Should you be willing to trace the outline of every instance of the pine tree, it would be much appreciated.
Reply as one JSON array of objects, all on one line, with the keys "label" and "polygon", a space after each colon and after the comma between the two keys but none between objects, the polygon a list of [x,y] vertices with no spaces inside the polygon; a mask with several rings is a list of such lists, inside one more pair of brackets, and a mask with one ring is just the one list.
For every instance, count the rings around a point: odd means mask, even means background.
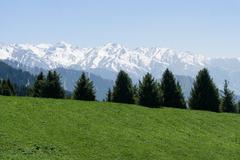
[{"label": "pine tree", "polygon": [[126,72],[125,72],[121,70],[118,74],[115,82],[115,86],[113,88],[113,95],[112,100],[113,102],[124,103],[130,103],[130,104],[134,103],[134,99],[133,90],[132,81]]},{"label": "pine tree", "polygon": [[109,89],[106,96],[106,100],[107,102],[111,102],[112,100],[112,92],[110,88]]},{"label": "pine tree", "polygon": [[85,73],[82,73],[81,77],[80,78],[77,82],[73,93],[73,99],[80,100],[95,101],[95,92],[93,83],[90,79],[86,77]]},{"label": "pine tree", "polygon": [[59,74],[55,71],[49,71],[46,79],[46,84],[44,86],[43,92],[42,96],[48,98],[58,98],[56,99],[64,98],[65,95],[64,90],[61,85],[60,78]]},{"label": "pine tree", "polygon": [[0,95],[2,95],[2,80],[0,78]]},{"label": "pine tree", "polygon": [[163,105],[167,107],[173,107],[177,106],[175,104],[176,99],[175,94],[177,89],[175,79],[173,74],[167,69],[166,69],[162,76],[161,85],[161,89],[163,93]]},{"label": "pine tree", "polygon": [[31,96],[33,95],[29,95],[29,87],[25,86],[20,85],[22,86],[14,85],[14,89],[16,94],[14,95],[21,96]]},{"label": "pine tree", "polygon": [[198,110],[207,110],[212,111],[219,112],[219,106],[220,102],[219,97],[219,93],[217,88],[209,74],[208,70],[205,68],[201,70],[200,70],[193,85],[193,86],[189,100],[189,104],[190,108]]},{"label": "pine tree", "polygon": [[7,81],[6,80],[2,80],[1,85],[1,95],[8,96],[12,96],[12,93]]},{"label": "pine tree", "polygon": [[11,94],[11,96],[15,96],[16,94],[15,88],[9,79],[8,78],[6,82]]},{"label": "pine tree", "polygon": [[54,82],[55,96],[54,98],[64,98],[65,97],[65,93],[64,88],[63,88],[61,83],[60,76],[56,71],[53,72]]},{"label": "pine tree", "polygon": [[33,97],[43,97],[43,91],[45,87],[46,83],[46,79],[43,73],[44,72],[40,72],[40,74],[38,75],[34,84],[33,91]]},{"label": "pine tree", "polygon": [[159,91],[158,88],[157,83],[150,73],[148,73],[143,77],[142,82],[140,80],[139,85],[139,104],[145,106],[155,108],[155,107],[159,107],[160,103]]},{"label": "pine tree", "polygon": [[166,70],[163,74],[161,82],[161,88],[163,96],[163,105],[167,107],[185,108],[186,108],[185,102],[183,96],[180,85],[177,86],[177,84],[174,76],[172,72],[167,69]]},{"label": "pine tree", "polygon": [[229,112],[236,113],[237,111],[237,105],[235,103],[234,96],[234,92],[229,89],[228,86],[229,82],[226,80],[225,79],[224,85],[224,89],[223,94],[224,94],[222,98],[222,108],[223,112]]},{"label": "pine tree", "polygon": [[176,102],[176,106],[178,106],[180,108],[185,108],[183,109],[187,108],[186,102],[182,91],[181,84],[180,86],[179,82],[177,82],[177,90],[176,97],[177,95]]},{"label": "pine tree", "polygon": [[237,104],[237,113],[240,113],[240,101],[238,101]]},{"label": "pine tree", "polygon": [[134,103],[137,104],[139,103],[139,89],[137,84],[133,85],[133,93]]},{"label": "pine tree", "polygon": [[0,80],[0,95],[11,96],[15,96],[16,94],[15,88],[9,79],[7,80]]}]

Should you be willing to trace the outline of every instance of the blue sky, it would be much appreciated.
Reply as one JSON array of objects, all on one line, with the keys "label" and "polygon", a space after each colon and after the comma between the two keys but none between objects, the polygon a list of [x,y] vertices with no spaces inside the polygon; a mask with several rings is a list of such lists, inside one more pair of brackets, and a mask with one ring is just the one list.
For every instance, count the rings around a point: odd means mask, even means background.
[{"label": "blue sky", "polygon": [[90,47],[99,46],[109,42],[119,43],[132,48],[140,46],[147,47],[158,46],[191,51],[212,57],[217,56],[233,57],[240,56],[240,1],[236,0],[141,0],[1,0],[0,5],[0,43],[37,43],[41,42],[54,43],[61,41],[65,41],[81,47]]}]

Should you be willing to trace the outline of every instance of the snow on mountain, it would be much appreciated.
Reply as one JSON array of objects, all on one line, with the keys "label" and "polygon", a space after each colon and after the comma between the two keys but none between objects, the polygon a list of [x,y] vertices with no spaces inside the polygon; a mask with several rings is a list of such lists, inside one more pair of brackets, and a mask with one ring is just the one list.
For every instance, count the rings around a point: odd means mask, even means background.
[{"label": "snow on mountain", "polygon": [[18,44],[0,45],[0,59],[6,61],[13,61],[25,66],[32,67],[36,67],[46,69],[53,69],[61,67],[69,69],[81,70],[85,70],[108,79],[114,79],[117,73],[120,69],[127,71],[134,80],[140,79],[146,72],[152,73],[155,77],[159,78],[164,70],[167,68],[171,69],[176,75],[184,75],[194,77],[199,70],[204,67],[208,67],[216,82],[220,85],[222,84],[224,79],[228,79],[232,84],[233,88],[240,93],[240,62],[239,58],[209,58],[201,55],[183,51],[178,51],[167,48],[160,48],[156,47],[150,48],[141,48],[131,49],[121,45],[112,43],[109,43],[101,47],[95,48],[79,48],[65,42],[60,42],[54,45],[50,44]]},{"label": "snow on mountain", "polygon": [[0,59],[7,60],[16,61],[27,66],[32,67],[38,67],[46,69],[52,69],[60,67],[79,69],[90,70],[98,69],[102,69],[106,70],[110,72],[117,72],[122,68],[134,76],[132,77],[138,78],[147,72],[151,72],[156,73],[160,72],[167,67],[172,68],[176,68],[176,71],[180,74],[186,74],[189,72],[194,73],[196,69],[202,68],[205,64],[205,57],[187,52],[180,52],[165,48],[144,48],[130,49],[125,47],[118,44],[109,43],[102,47],[96,48],[78,48],[64,42],[61,42],[54,45],[48,44],[40,44],[36,45],[30,44],[15,44],[0,46]]}]

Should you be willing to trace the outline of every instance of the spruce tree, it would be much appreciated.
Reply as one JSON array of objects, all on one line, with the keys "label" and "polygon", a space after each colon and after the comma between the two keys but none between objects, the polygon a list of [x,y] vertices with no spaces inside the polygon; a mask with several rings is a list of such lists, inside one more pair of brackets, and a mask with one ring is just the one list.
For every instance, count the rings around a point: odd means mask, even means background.
[{"label": "spruce tree", "polygon": [[174,76],[172,72],[167,69],[166,70],[163,74],[161,82],[161,88],[163,96],[163,105],[166,107],[186,108],[185,102],[183,96],[180,85],[177,86],[177,84]]},{"label": "spruce tree", "polygon": [[137,84],[133,85],[133,93],[134,103],[137,104],[139,103],[139,89]]},{"label": "spruce tree", "polygon": [[209,74],[208,70],[205,68],[201,70],[200,70],[193,85],[193,88],[192,88],[189,100],[189,104],[190,108],[198,110],[205,110],[219,112],[219,106],[220,102],[219,97],[219,93],[217,88]]},{"label": "spruce tree", "polygon": [[176,102],[176,106],[180,107],[178,108],[182,108],[186,109],[187,107],[183,92],[182,91],[181,84],[180,86],[179,82],[177,82],[177,90],[176,97],[177,95]]},{"label": "spruce tree", "polygon": [[228,86],[229,83],[226,79],[224,83],[224,87],[223,94],[224,94],[222,98],[222,111],[225,112],[229,112],[236,113],[237,111],[237,104],[235,104],[234,96],[234,92],[229,89]]},{"label": "spruce tree", "polygon": [[148,73],[143,77],[142,82],[140,80],[139,85],[139,104],[145,106],[155,108],[155,107],[159,107],[160,103],[159,91],[158,88],[157,83],[150,73]]},{"label": "spruce tree", "polygon": [[93,83],[90,79],[86,77],[85,73],[83,72],[81,75],[80,79],[77,81],[73,94],[73,99],[80,100],[95,101],[95,92]]},{"label": "spruce tree", "polygon": [[110,88],[109,89],[106,96],[106,100],[107,102],[111,102],[112,100],[112,92]]},{"label": "spruce tree", "polygon": [[63,87],[62,86],[60,76],[56,71],[53,72],[54,82],[55,96],[54,98],[64,98],[65,96],[65,92]]},{"label": "spruce tree", "polygon": [[15,96],[16,94],[15,88],[9,79],[8,78],[6,82],[9,89],[11,93],[11,96]]},{"label": "spruce tree", "polygon": [[134,103],[134,99],[133,90],[132,81],[126,72],[125,72],[121,70],[118,74],[115,82],[115,86],[113,88],[113,95],[112,100],[113,102],[124,103],[130,103],[130,104]]},{"label": "spruce tree", "polygon": [[0,95],[2,95],[2,80],[0,78]]},{"label": "spruce tree", "polygon": [[40,73],[37,77],[33,87],[33,97],[43,97],[43,91],[45,87],[46,83],[46,79],[43,73],[44,72],[40,72]]},{"label": "spruce tree", "polygon": [[55,71],[49,71],[47,75],[46,82],[46,84],[44,86],[43,93],[43,97],[50,98],[58,98],[56,99],[64,98],[65,95],[64,90],[61,85],[60,79],[60,75]]},{"label": "spruce tree", "polygon": [[1,90],[1,95],[8,96],[12,96],[12,93],[7,81],[6,80],[2,80],[1,86],[2,90],[1,88],[2,92]]},{"label": "spruce tree", "polygon": [[240,101],[238,101],[237,104],[237,113],[240,113]]}]

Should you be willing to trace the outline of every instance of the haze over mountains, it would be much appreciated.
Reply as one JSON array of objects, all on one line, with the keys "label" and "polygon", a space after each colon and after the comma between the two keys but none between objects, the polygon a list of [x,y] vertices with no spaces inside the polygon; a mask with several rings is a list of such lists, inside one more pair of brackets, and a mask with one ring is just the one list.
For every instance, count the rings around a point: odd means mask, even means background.
[{"label": "haze over mountains", "polygon": [[118,71],[122,69],[129,73],[136,83],[145,73],[149,72],[153,74],[156,78],[160,78],[163,71],[167,68],[173,71],[174,74],[186,76],[190,77],[194,77],[201,68],[206,67],[210,70],[210,72],[218,86],[221,87],[225,78],[230,82],[231,89],[232,87],[238,95],[240,92],[240,58],[211,58],[185,51],[179,51],[166,48],[160,48],[156,47],[150,48],[141,48],[131,49],[118,44],[109,43],[101,47],[91,48],[80,48],[64,42],[61,42],[56,44],[14,44],[0,45],[0,59],[11,64],[15,67],[24,68],[27,70],[32,71],[37,68],[47,70],[59,68],[63,68],[69,70],[83,70],[94,74],[100,76],[105,79],[114,80]]}]

